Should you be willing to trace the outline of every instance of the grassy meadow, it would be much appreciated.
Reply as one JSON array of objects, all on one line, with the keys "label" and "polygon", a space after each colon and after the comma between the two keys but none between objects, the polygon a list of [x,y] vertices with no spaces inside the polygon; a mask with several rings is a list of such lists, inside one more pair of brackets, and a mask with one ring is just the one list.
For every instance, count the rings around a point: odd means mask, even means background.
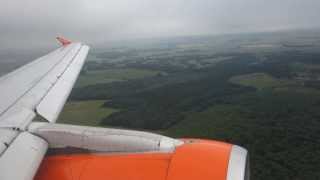
[{"label": "grassy meadow", "polygon": [[115,112],[118,112],[119,110],[111,108],[107,108],[102,106],[105,101],[97,100],[90,100],[88,101],[72,101],[67,103],[64,108],[58,120],[58,123],[62,123],[79,125],[94,126],[99,126],[100,121],[104,118],[110,115]]}]

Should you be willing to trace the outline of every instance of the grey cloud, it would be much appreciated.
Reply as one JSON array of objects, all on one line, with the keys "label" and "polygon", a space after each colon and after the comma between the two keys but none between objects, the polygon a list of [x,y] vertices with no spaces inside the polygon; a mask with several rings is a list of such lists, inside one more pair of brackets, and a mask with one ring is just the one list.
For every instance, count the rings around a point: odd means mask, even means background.
[{"label": "grey cloud", "polygon": [[81,40],[90,43],[105,42],[130,38],[172,36],[182,35],[205,34],[236,33],[240,32],[263,31],[272,31],[286,29],[319,27],[320,4],[320,0],[56,0],[52,1],[38,0],[0,0],[0,49],[20,47],[27,48],[31,47],[54,46],[53,38],[57,35],[63,35],[76,40]]}]

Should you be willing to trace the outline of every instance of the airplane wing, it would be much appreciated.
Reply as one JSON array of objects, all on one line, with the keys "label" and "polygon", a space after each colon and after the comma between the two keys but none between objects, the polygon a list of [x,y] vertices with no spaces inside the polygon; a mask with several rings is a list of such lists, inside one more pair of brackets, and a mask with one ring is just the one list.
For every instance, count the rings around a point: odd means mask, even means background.
[{"label": "airplane wing", "polygon": [[[50,122],[55,122],[67,99],[82,67],[86,58],[89,48],[88,46],[81,43],[72,43],[71,41],[58,37],[58,41],[62,44],[62,47],[0,78],[0,179],[32,179],[38,165],[47,149],[48,145],[44,140],[25,131],[28,126],[37,115]],[[11,172],[18,169],[19,173]]]}]

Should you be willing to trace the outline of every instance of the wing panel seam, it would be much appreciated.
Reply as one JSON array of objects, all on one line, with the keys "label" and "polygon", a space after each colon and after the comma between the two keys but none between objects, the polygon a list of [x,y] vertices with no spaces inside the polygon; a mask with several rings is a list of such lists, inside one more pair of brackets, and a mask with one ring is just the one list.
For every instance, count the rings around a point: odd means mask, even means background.
[{"label": "wing panel seam", "polygon": [[[27,90],[11,104],[3,111],[0,114],[0,118],[10,109],[22,98],[28,93],[37,85],[39,84],[39,82],[45,78],[57,65],[61,63],[64,58],[69,54],[72,49],[69,49],[57,63],[48,70],[50,71],[48,71],[33,85]],[[81,48],[80,46],[79,50]]]},{"label": "wing panel seam", "polygon": [[[42,96],[39,102],[35,107],[36,110],[37,107],[48,94],[50,91],[55,85],[59,80],[61,77],[67,70],[74,61],[75,59],[75,57],[77,57],[83,46],[82,44],[81,47],[80,47],[72,58],[72,59],[65,68],[61,74],[60,73],[58,77],[52,86],[47,90],[43,97]],[[36,113],[38,114],[37,111]]]}]

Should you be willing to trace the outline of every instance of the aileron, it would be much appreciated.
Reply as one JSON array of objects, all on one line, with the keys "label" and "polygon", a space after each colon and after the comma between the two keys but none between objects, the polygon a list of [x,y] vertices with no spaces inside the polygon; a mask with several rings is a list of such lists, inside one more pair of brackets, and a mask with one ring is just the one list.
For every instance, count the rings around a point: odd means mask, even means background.
[{"label": "aileron", "polygon": [[67,69],[58,81],[52,88],[45,97],[36,108],[38,114],[45,118],[47,120],[51,122],[55,122],[57,119],[68,97],[77,78],[80,72],[88,52],[89,48],[88,46],[82,46],[82,47],[75,57],[77,60],[72,61],[69,68]]}]

